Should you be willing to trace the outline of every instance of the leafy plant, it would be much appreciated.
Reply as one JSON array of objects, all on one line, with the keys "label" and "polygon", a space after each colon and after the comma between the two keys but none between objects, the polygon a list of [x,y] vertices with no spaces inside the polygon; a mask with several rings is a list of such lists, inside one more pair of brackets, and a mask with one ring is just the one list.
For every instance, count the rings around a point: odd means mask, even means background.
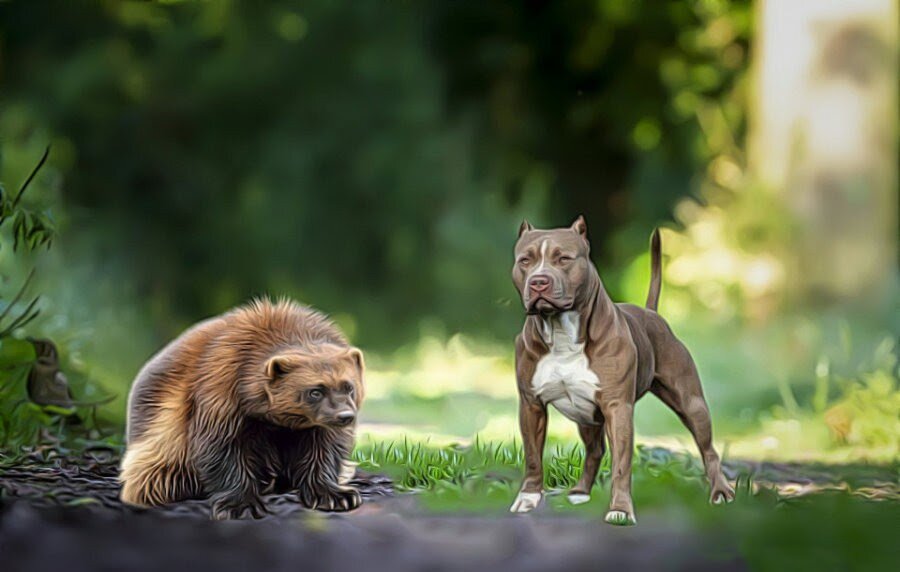
[{"label": "leafy plant", "polygon": [[[49,156],[50,147],[48,146],[37,164],[14,196],[9,194],[0,182],[0,231],[2,231],[7,222],[11,222],[12,248],[15,253],[23,245],[29,252],[42,247],[49,248],[55,235],[55,228],[48,212],[39,212],[24,207],[21,201],[25,192]],[[0,339],[7,337],[15,330],[24,326],[36,318],[41,311],[36,307],[40,296],[35,297],[25,304],[23,309],[19,307],[34,276],[33,269],[16,293],[0,312]],[[3,244],[0,239],[0,248]]]},{"label": "leafy plant", "polygon": [[[25,379],[36,357],[34,348],[30,342],[13,336],[15,332],[31,323],[41,312],[37,306],[41,296],[28,297],[27,292],[34,276],[33,269],[9,301],[3,301],[0,313],[0,447],[13,443],[34,441],[41,427],[53,425],[72,411],[48,405],[42,406],[29,401],[25,387]],[[13,252],[32,251],[42,248],[50,248],[55,234],[55,228],[49,212],[30,209],[22,202],[23,196],[48,158],[50,150],[48,145],[39,161],[15,194],[9,194],[0,183],[0,233],[9,225]],[[0,238],[0,247],[5,246]]]},{"label": "leafy plant", "polygon": [[[762,417],[761,435],[770,443],[766,457],[807,458],[811,456],[843,461],[896,462],[900,457],[900,390],[895,343],[893,337],[885,337],[871,353],[871,357],[860,364],[855,374],[836,374],[831,371],[831,362],[824,357],[820,359],[815,372],[815,387],[809,397],[794,397],[794,388],[785,383],[784,403],[775,407]],[[739,444],[734,449],[743,454],[752,452]]]},{"label": "leafy plant", "polygon": [[894,352],[894,339],[886,338],[878,348],[875,354],[886,354],[888,359],[876,360],[883,362],[879,368],[862,374],[859,378],[842,380],[840,396],[822,414],[822,418],[830,430],[835,443],[839,445],[849,445],[893,452],[895,458],[900,452],[900,390],[896,368],[897,361]]}]

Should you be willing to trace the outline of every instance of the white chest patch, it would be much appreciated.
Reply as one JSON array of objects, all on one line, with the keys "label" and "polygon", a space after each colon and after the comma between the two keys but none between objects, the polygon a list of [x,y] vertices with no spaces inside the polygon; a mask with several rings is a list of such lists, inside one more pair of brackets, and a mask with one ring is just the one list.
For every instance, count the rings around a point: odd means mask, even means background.
[{"label": "white chest patch", "polygon": [[584,352],[584,343],[578,343],[579,317],[578,312],[565,312],[543,322],[541,334],[551,351],[539,360],[532,381],[532,388],[542,402],[553,406],[569,419],[582,424],[595,424],[594,415],[596,408],[595,394],[600,388],[598,376],[589,368],[588,359]]}]

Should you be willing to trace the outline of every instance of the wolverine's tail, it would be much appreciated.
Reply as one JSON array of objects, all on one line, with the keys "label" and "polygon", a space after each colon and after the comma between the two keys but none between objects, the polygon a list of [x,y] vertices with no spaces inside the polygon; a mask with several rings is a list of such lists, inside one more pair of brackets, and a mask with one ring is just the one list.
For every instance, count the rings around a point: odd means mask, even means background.
[{"label": "wolverine's tail", "polygon": [[661,242],[658,228],[654,230],[651,239],[651,275],[650,286],[646,303],[646,308],[656,311],[657,309],[661,286]]}]

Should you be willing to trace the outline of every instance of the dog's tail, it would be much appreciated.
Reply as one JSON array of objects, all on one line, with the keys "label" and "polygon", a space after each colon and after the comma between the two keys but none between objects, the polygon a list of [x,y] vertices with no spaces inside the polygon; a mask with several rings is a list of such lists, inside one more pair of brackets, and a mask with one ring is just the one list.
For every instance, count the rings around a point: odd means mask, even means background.
[{"label": "dog's tail", "polygon": [[651,275],[650,286],[646,303],[646,308],[656,311],[660,294],[661,286],[661,241],[658,227],[654,231],[651,237]]}]

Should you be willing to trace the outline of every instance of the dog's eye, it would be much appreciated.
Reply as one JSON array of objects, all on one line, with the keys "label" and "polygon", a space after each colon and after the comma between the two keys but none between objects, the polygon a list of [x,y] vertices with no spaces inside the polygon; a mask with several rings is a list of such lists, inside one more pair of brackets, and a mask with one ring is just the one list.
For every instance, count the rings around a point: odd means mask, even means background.
[{"label": "dog's eye", "polygon": [[574,258],[569,256],[560,256],[558,260],[559,260],[560,263],[567,263],[571,262],[575,259]]},{"label": "dog's eye", "polygon": [[352,396],[354,392],[354,388],[352,383],[348,381],[346,381],[342,384],[342,388],[344,392]]},{"label": "dog's eye", "polygon": [[313,401],[317,401],[321,399],[324,395],[323,391],[319,389],[312,389],[307,394],[309,399]]},{"label": "dog's eye", "polygon": [[527,257],[523,257],[518,260],[518,264],[522,266],[526,266],[530,264],[531,260]]}]

